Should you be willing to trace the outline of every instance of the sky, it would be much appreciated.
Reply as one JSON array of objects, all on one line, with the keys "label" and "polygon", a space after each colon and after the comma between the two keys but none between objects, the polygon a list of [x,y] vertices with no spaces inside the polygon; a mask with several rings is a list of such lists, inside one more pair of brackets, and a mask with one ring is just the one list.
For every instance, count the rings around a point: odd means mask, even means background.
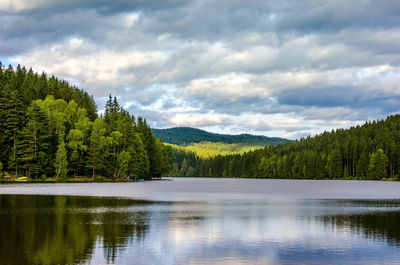
[{"label": "sky", "polygon": [[145,117],[152,127],[161,128],[188,126],[204,129],[212,132],[238,134],[247,133],[296,139],[336,128],[346,128],[400,112],[400,0],[346,0],[324,1],[310,0],[250,1],[228,0],[173,0],[157,1],[135,0],[34,0],[0,0],[0,59],[3,64],[21,65],[62,78],[92,94],[101,112],[109,93],[117,97],[122,106],[135,115]]}]

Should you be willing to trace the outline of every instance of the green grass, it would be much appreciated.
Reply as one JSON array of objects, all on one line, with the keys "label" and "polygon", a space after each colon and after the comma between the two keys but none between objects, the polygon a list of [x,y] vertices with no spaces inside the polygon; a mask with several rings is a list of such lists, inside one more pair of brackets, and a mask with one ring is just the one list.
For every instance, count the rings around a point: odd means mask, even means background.
[{"label": "green grass", "polygon": [[240,143],[235,143],[231,144],[219,142],[201,142],[199,143],[192,143],[186,146],[181,146],[170,144],[172,147],[180,150],[189,151],[196,153],[199,157],[204,159],[214,157],[219,155],[223,156],[225,155],[240,154],[257,149],[261,149],[264,148],[264,145],[251,145]]}]

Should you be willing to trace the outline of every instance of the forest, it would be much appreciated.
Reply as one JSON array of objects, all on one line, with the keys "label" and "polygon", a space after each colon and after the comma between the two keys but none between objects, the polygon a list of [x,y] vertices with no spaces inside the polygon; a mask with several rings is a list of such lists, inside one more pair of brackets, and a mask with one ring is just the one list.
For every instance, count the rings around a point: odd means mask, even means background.
[{"label": "forest", "polygon": [[176,128],[162,129],[151,129],[157,138],[161,138],[164,142],[176,145],[182,146],[186,146],[194,143],[207,142],[214,142],[230,144],[239,144],[249,146],[264,146],[270,144],[275,144],[288,142],[288,140],[283,138],[271,137],[256,135],[245,134],[235,135],[217,134],[205,131],[200,129],[188,127],[174,127]]},{"label": "forest", "polygon": [[49,177],[62,180],[69,177],[80,176],[95,178],[107,178],[117,180],[132,178],[158,178],[169,174],[172,169],[174,159],[171,147],[164,144],[154,136],[145,119],[139,117],[135,118],[120,106],[116,98],[110,95],[105,107],[104,116],[98,117],[97,108],[93,99],[88,93],[53,76],[49,77],[44,73],[39,74],[18,65],[15,69],[11,66],[5,67],[0,63],[0,172],[16,177],[25,176],[31,179],[37,179],[44,180]]},{"label": "forest", "polygon": [[175,151],[176,161],[174,168],[175,175],[182,176],[249,178],[278,178],[301,179],[349,179],[372,180],[389,179],[398,180],[400,172],[400,115],[392,115],[383,120],[366,122],[363,126],[352,127],[348,129],[340,129],[322,133],[316,136],[276,145],[269,145],[262,149],[252,151],[241,154],[214,157],[209,159],[201,159],[193,152]]},{"label": "forest", "polygon": [[172,145],[173,149],[178,149],[184,151],[189,151],[193,152],[202,159],[205,159],[215,157],[219,155],[223,156],[227,155],[240,154],[258,149],[261,149],[265,147],[265,145],[250,145],[242,143],[234,143],[230,144],[218,142],[201,142],[199,143],[192,143],[186,146]]}]

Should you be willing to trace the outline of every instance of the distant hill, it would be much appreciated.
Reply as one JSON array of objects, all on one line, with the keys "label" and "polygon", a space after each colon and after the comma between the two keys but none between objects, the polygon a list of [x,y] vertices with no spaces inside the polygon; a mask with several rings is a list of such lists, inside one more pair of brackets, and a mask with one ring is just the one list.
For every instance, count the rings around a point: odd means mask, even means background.
[{"label": "distant hill", "polygon": [[247,134],[234,135],[218,134],[208,132],[204,130],[188,127],[174,127],[176,128],[162,129],[152,129],[153,133],[157,138],[161,138],[164,142],[177,145],[184,146],[189,145],[193,143],[208,142],[214,142],[232,144],[242,144],[256,146],[284,143],[290,141],[282,138],[273,137],[259,136]]},{"label": "distant hill", "polygon": [[185,152],[194,153],[201,159],[206,159],[215,157],[220,155],[221,156],[231,155],[238,154],[242,154],[246,152],[253,151],[258,149],[262,149],[266,146],[265,144],[261,145],[252,145],[240,143],[232,143],[232,144],[220,142],[202,142],[198,143],[192,143],[186,146],[181,146],[172,144],[168,144],[176,151],[179,150]]}]

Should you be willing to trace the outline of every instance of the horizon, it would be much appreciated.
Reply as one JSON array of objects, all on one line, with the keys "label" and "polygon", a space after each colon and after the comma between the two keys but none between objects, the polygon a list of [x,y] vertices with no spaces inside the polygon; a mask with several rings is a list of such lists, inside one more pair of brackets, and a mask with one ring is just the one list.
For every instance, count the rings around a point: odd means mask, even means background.
[{"label": "horizon", "polygon": [[249,3],[226,1],[187,1],[174,0],[157,3],[150,2],[118,0],[112,2],[91,0],[76,2],[41,0],[34,3],[26,0],[0,2],[0,20],[3,26],[0,32],[0,60],[6,65],[19,65],[63,79],[93,95],[101,114],[109,94],[117,97],[123,107],[136,116],[145,117],[152,128],[191,127],[214,133],[235,135],[246,134],[276,137],[294,140],[336,129],[346,129],[373,120],[379,120],[400,112],[400,37],[400,2],[392,0],[381,3],[374,1],[344,1],[326,2],[311,0],[305,2],[281,1],[256,1]]}]

